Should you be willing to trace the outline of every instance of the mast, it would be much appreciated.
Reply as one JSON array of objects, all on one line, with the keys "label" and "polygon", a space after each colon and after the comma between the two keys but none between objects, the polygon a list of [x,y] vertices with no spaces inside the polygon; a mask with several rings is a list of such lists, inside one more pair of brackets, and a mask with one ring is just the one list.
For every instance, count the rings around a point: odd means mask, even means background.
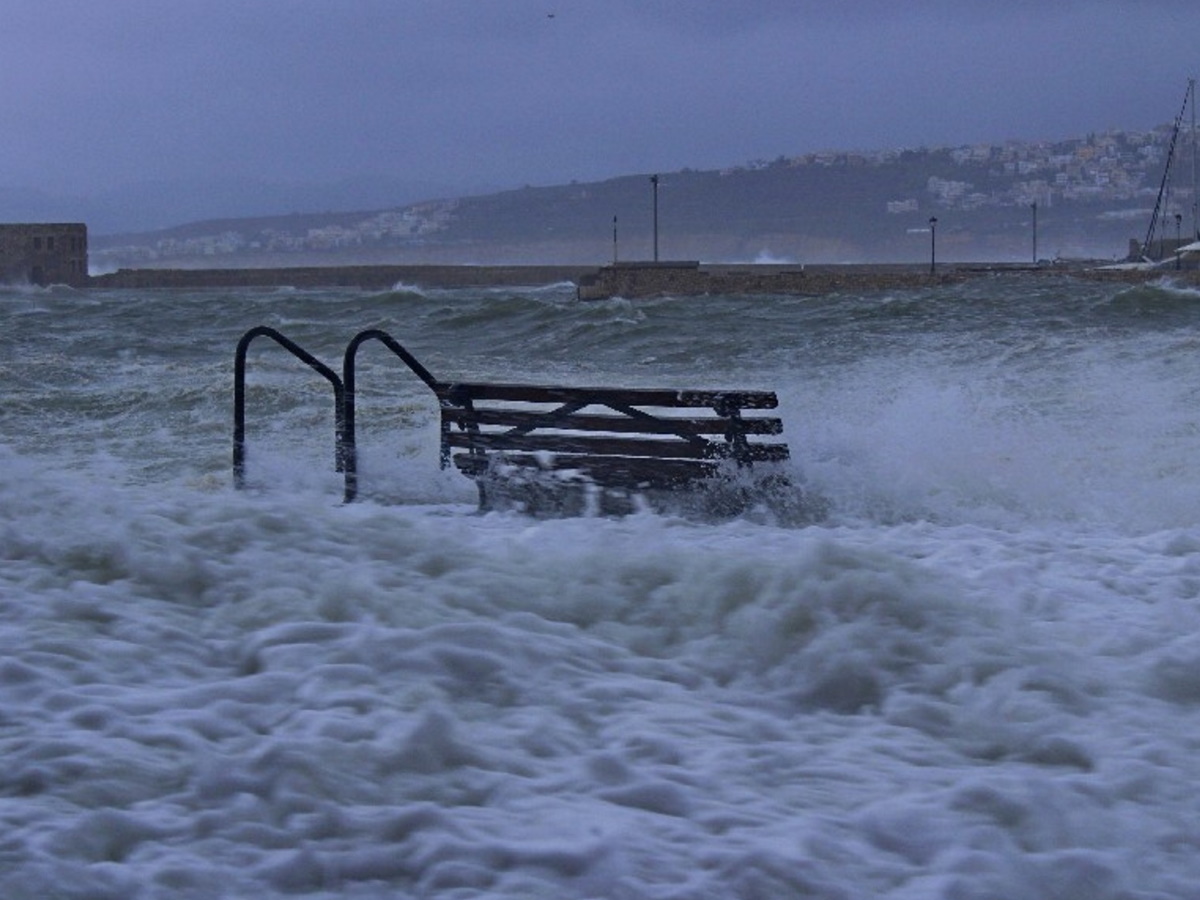
[{"label": "mast", "polygon": [[1192,175],[1192,198],[1193,240],[1200,240],[1200,199],[1197,192],[1197,145],[1195,93],[1196,79],[1192,77],[1189,81],[1189,88],[1191,108]]},{"label": "mast", "polygon": [[1143,253],[1149,257],[1155,231],[1162,211],[1164,196],[1167,190],[1172,162],[1184,114],[1187,109],[1190,95],[1193,89],[1193,82],[1189,80],[1183,103],[1175,120],[1171,140],[1169,145],[1166,163],[1156,203],[1143,246]]}]

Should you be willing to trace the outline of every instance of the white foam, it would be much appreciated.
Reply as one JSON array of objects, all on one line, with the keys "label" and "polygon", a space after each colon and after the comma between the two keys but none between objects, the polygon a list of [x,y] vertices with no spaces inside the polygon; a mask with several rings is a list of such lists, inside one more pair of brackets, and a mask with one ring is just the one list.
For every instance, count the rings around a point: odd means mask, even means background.
[{"label": "white foam", "polygon": [[[82,412],[47,358],[35,366],[28,389],[71,410],[6,407],[11,444],[0,453],[0,892],[6,897],[418,896],[561,897],[1185,897],[1200,880],[1194,821],[1200,784],[1195,711],[1200,698],[1200,553],[1189,455],[1195,440],[1184,334],[1081,343],[1068,357],[1039,349],[1039,332],[970,366],[955,355],[877,353],[811,368],[789,382],[783,337],[769,341],[798,470],[833,500],[833,518],[818,527],[780,527],[740,519],[715,525],[665,516],[548,520],[475,512],[468,481],[436,470],[436,424],[424,413],[377,410],[389,427],[364,432],[364,502],[342,506],[321,385],[305,403],[268,396],[295,383],[262,362],[254,409],[279,415],[253,428],[250,492],[228,486],[228,355],[188,346],[166,362],[142,345],[114,367],[108,340],[82,357],[95,403]],[[149,378],[164,396],[188,373],[182,394],[123,413],[110,398]],[[280,313],[314,322],[302,291]],[[398,388],[401,406],[424,396],[420,385]],[[650,326],[675,306],[640,308]],[[747,336],[732,334],[729,353],[743,355]],[[795,306],[768,324],[782,335]],[[50,441],[32,426],[55,423]]]}]

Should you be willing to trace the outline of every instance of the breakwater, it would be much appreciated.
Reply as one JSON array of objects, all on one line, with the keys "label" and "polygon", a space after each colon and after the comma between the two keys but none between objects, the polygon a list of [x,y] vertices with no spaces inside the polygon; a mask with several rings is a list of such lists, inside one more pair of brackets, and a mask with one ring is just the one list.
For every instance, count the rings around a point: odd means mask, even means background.
[{"label": "breakwater", "polygon": [[295,287],[299,288],[348,287],[383,290],[398,284],[409,284],[425,287],[458,287],[538,285],[565,282],[578,283],[583,276],[596,270],[595,266],[550,265],[545,266],[399,265],[361,265],[357,266],[313,266],[269,268],[163,269],[125,269],[90,277],[89,286],[103,288],[151,288]]},{"label": "breakwater", "polygon": [[635,263],[602,267],[577,281],[579,298],[587,300],[618,296],[632,298],[666,295],[745,294],[825,294],[840,291],[894,289],[960,281],[970,274],[947,266],[931,274],[928,267],[882,266],[822,266],[808,267],[792,265],[701,265],[695,262],[649,264]]},{"label": "breakwater", "polygon": [[937,284],[952,284],[974,279],[1003,276],[1054,277],[1075,277],[1089,280],[1138,284],[1167,277],[1190,285],[1200,285],[1200,271],[1168,268],[1146,269],[1112,268],[1095,261],[1074,260],[1038,265],[1014,263],[940,263],[931,271],[929,264],[822,264],[807,266],[772,264],[726,265],[691,262],[631,263],[606,266],[592,271],[577,282],[580,299],[601,299],[614,296],[633,298],[669,295],[743,294],[814,295],[912,289]]},{"label": "breakwater", "polygon": [[667,295],[744,294],[820,295],[829,293],[911,289],[934,284],[949,284],[976,278],[1018,274],[1040,277],[1072,276],[1092,280],[1138,283],[1165,277],[1200,285],[1200,273],[1195,270],[1118,270],[1081,262],[1037,266],[1013,264],[946,263],[931,271],[927,265],[869,264],[854,265],[702,264],[693,261],[607,265],[384,265],[190,269],[124,269],[90,278],[88,284],[95,288],[151,289],[178,288],[195,289],[295,287],[300,288],[342,287],[383,291],[400,284],[428,288],[523,286],[573,282],[581,299],[592,300],[617,296],[633,299]]}]

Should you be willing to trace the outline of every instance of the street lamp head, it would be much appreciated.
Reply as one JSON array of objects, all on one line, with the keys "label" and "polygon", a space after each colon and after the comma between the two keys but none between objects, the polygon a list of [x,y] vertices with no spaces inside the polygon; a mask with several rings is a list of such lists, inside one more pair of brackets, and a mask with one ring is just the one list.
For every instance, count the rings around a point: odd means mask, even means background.
[{"label": "street lamp head", "polygon": [[936,217],[932,217],[929,219],[929,223],[931,227],[935,227],[938,221]]}]

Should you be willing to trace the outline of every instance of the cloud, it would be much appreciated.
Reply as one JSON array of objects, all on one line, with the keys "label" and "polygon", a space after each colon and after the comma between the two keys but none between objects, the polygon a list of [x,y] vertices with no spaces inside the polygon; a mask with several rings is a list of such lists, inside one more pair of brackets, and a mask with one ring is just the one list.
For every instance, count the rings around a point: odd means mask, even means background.
[{"label": "cloud", "polygon": [[762,0],[739,5],[720,0],[337,0],[44,0],[7,9],[0,50],[5,62],[0,83],[0,184],[53,191],[96,191],[139,180],[247,178],[311,184],[372,175],[408,182],[508,185],[594,179],[644,171],[720,166],[819,149],[906,146],[1070,135],[1110,127],[1145,128],[1173,117],[1193,60],[1200,4],[1161,0],[1143,3],[926,0],[903,4],[887,0]]}]

